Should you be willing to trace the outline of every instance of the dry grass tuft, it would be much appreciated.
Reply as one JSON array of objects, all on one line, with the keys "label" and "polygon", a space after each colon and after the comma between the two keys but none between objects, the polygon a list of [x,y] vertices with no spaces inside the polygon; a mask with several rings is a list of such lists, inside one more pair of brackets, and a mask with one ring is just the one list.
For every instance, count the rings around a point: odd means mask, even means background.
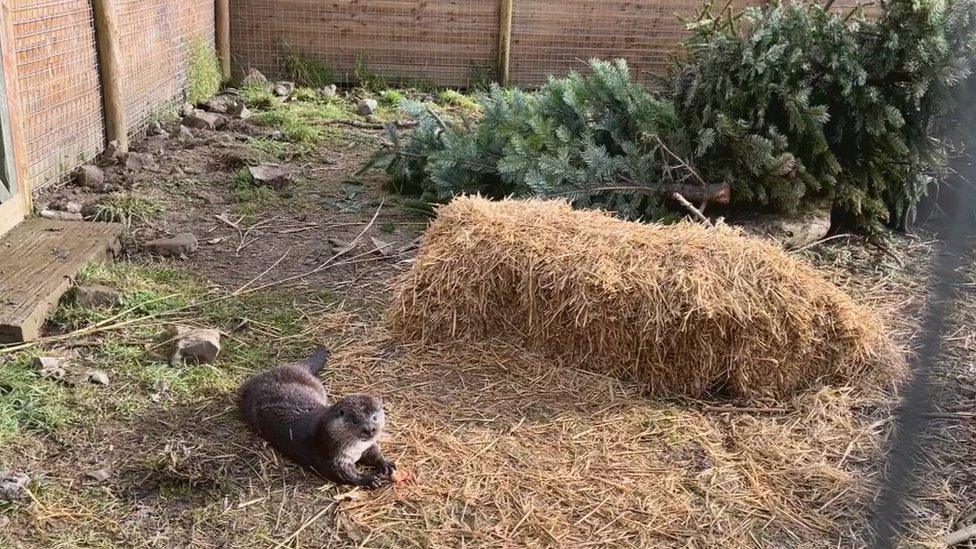
[{"label": "dry grass tuft", "polygon": [[367,348],[344,350],[333,367],[344,374],[336,389],[366,389],[384,394],[391,423],[390,440],[383,445],[410,481],[339,504],[341,537],[355,542],[339,545],[368,547],[817,547],[862,545],[866,512],[874,490],[871,479],[888,426],[889,405],[847,388],[826,388],[804,394],[769,412],[716,412],[702,403],[649,400],[632,384],[597,373],[558,367],[539,355],[497,341],[462,346],[409,347],[403,359],[374,360]]},{"label": "dry grass tuft", "polygon": [[729,227],[708,228],[690,223],[667,226],[631,223],[597,211],[574,211],[564,202],[535,200],[494,202],[465,196],[442,208],[425,235],[415,266],[400,279],[390,316],[394,332],[404,340],[430,343],[503,337],[517,340],[559,361],[635,380],[653,394],[699,396],[713,390],[726,390],[737,396],[786,396],[820,381],[882,380],[900,369],[901,358],[878,319],[817,273],[814,268],[771,243],[746,237]]}]

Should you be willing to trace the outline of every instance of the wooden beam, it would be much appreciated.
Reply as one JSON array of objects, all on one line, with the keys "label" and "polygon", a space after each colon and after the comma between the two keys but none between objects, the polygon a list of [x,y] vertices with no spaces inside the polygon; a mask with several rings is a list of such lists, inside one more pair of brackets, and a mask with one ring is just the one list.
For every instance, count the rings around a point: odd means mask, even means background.
[{"label": "wooden beam", "polygon": [[509,69],[510,65],[511,39],[513,7],[514,0],[501,0],[500,11],[499,38],[498,65],[499,81],[504,86],[509,85],[510,75]]},{"label": "wooden beam", "polygon": [[120,151],[128,151],[127,129],[125,119],[125,110],[121,84],[123,79],[120,49],[118,41],[119,32],[114,0],[92,0],[95,35],[97,45],[106,134],[106,139],[110,141],[114,140],[118,142]]},{"label": "wooden beam", "polygon": [[231,77],[231,64],[229,0],[215,0],[215,18],[216,44],[218,56],[220,63],[222,78],[225,83],[230,81]]},{"label": "wooden beam", "polygon": [[24,138],[22,103],[19,92],[17,62],[12,15],[11,0],[2,0],[0,7],[0,15],[2,22],[0,29],[0,57],[2,57],[2,72],[0,72],[0,138],[2,138],[2,178],[9,186],[14,196],[0,205],[0,235],[21,221],[31,209],[31,187],[27,175],[27,153]]}]

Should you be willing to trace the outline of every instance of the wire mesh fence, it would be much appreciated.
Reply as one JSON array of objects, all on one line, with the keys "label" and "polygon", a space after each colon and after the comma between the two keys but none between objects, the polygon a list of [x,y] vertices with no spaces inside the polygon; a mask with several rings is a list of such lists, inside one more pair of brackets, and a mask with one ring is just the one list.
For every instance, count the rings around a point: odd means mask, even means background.
[{"label": "wire mesh fence", "polygon": [[20,0],[11,3],[18,74],[18,81],[24,118],[24,139],[27,152],[27,173],[25,178],[32,187],[56,178],[84,159],[98,153],[104,145],[104,133],[91,4],[86,0]]},{"label": "wire mesh fence", "polygon": [[121,0],[116,3],[120,30],[119,40],[124,74],[123,91],[127,127],[130,133],[136,133],[144,129],[150,120],[158,114],[169,110],[182,101],[188,86],[191,60],[190,54],[194,41],[212,45],[214,40],[214,2],[205,0]]},{"label": "wire mesh fence", "polygon": [[[334,70],[342,82],[357,82],[357,69],[393,80],[462,87],[494,75],[498,64],[501,0],[431,0],[423,2],[339,0],[325,3],[318,0],[239,0],[231,9],[231,43],[237,74],[250,66],[272,76],[286,75],[289,55],[314,60]],[[514,0],[511,33],[511,84],[526,86],[540,85],[550,74],[563,75],[574,69],[585,69],[585,62],[594,57],[627,59],[637,76],[648,82],[651,75],[664,75],[668,57],[687,34],[683,19],[694,18],[704,4],[698,0]],[[833,1],[833,10],[849,10],[858,3],[854,0]],[[735,0],[731,6],[736,9],[761,3],[757,0]]]}]

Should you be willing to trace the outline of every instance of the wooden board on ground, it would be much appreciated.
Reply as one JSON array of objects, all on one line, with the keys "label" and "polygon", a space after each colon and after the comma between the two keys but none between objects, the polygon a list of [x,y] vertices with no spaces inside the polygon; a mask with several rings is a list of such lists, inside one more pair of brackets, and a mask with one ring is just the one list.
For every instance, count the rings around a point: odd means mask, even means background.
[{"label": "wooden board on ground", "polygon": [[109,260],[118,247],[123,225],[108,223],[65,222],[34,218],[25,221],[0,238],[0,343],[27,341],[38,338],[46,315],[69,288],[78,272],[91,260]]}]

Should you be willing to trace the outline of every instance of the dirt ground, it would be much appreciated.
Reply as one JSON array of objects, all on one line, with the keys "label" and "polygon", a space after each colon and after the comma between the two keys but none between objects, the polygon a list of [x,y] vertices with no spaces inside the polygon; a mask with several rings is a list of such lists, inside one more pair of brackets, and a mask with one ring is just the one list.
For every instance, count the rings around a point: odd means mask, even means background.
[{"label": "dirt ground", "polygon": [[[293,139],[268,118],[234,122],[221,132],[197,131],[193,138],[149,136],[133,146],[153,159],[139,170],[109,169],[129,201],[117,200],[132,219],[124,254],[115,265],[87,269],[79,281],[112,284],[124,293],[119,306],[90,310],[65,301],[49,321],[49,334],[63,334],[101,321],[108,328],[0,356],[0,468],[29,474],[28,498],[0,506],[0,547],[667,547],[854,547],[864,545],[866,518],[882,477],[885,445],[891,433],[895,394],[868,395],[852,387],[819,387],[786,402],[711,402],[648,399],[626,383],[595,373],[566,369],[502,342],[428,349],[390,339],[383,326],[390,282],[409,265],[411,243],[422,231],[428,219],[408,202],[384,192],[382,173],[356,174],[383,139],[381,132],[329,123],[335,118],[354,119],[355,91],[347,99],[313,100],[292,107],[318,131],[312,138]],[[248,375],[274,364],[305,356],[316,342],[333,347],[333,359],[323,377],[334,394],[371,390],[384,396],[390,426],[383,446],[405,475],[398,484],[373,492],[337,487],[289,464],[244,429],[234,410],[235,389]],[[944,393],[924,457],[928,466],[908,513],[909,543],[936,543],[939,536],[976,520],[976,503],[970,491],[976,478],[976,275],[970,260],[938,378]],[[936,245],[925,235],[897,236],[888,251],[840,237],[800,252],[859,300],[882,311],[899,341],[911,348],[926,295],[926,269]],[[156,338],[169,323],[214,327],[223,333],[224,350],[213,365],[168,366]],[[185,231],[196,234],[201,248],[185,258],[160,259],[141,251],[140,242]],[[267,161],[280,162],[293,172],[293,182],[278,191],[242,182],[241,168]],[[38,204],[70,199],[94,204],[108,197],[68,184],[43,191]],[[31,360],[38,355],[63,357],[69,370],[64,380],[41,379],[32,372]],[[95,368],[110,376],[107,387],[78,381]],[[332,259],[361,234],[356,247]]]}]

